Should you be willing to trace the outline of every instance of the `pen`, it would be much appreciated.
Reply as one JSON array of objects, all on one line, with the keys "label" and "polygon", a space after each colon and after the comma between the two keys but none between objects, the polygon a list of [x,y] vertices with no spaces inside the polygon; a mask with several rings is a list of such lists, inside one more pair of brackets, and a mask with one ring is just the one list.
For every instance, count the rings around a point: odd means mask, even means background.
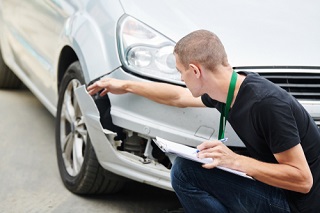
[{"label": "pen", "polygon": [[[219,140],[222,142],[223,143],[227,142],[228,138],[224,138]],[[196,152],[197,153],[199,153],[201,151],[197,149]]]},{"label": "pen", "polygon": [[223,143],[228,141],[228,138],[224,138],[220,140],[222,143],[223,141]]}]

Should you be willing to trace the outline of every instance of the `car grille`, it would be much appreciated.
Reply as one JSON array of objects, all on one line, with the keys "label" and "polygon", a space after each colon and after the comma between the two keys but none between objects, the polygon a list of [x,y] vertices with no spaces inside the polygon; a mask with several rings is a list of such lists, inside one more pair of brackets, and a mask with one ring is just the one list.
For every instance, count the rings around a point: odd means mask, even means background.
[{"label": "car grille", "polygon": [[320,100],[320,73],[263,73],[259,73],[259,74],[284,89],[292,95],[299,100]]}]

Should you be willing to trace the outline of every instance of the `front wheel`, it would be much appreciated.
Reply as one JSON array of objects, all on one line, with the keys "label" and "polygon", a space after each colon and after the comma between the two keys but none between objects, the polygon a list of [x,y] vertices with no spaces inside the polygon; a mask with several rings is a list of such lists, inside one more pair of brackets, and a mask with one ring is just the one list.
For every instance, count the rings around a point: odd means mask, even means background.
[{"label": "front wheel", "polygon": [[91,194],[114,193],[120,190],[124,183],[122,178],[102,168],[98,161],[87,130],[84,118],[78,104],[78,101],[75,95],[74,90],[78,87],[84,84],[84,78],[82,72],[81,67],[79,62],[74,62],[68,69],[61,83],[59,91],[59,97],[56,121],[56,145],[58,164],[61,177],[64,184],[71,192],[78,194]]}]

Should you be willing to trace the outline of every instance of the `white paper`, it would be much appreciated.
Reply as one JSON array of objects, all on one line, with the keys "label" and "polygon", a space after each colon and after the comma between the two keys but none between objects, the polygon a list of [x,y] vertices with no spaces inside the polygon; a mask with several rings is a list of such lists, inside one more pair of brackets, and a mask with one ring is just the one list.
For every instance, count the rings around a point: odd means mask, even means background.
[{"label": "white paper", "polygon": [[[207,158],[201,159],[197,157],[197,149],[170,141],[164,139],[159,137],[157,137],[154,141],[159,148],[164,152],[175,154],[183,158],[184,158],[201,163],[205,163],[204,164],[213,162],[213,158]],[[218,166],[217,168],[231,173],[251,179],[254,179],[242,172],[224,167]]]}]

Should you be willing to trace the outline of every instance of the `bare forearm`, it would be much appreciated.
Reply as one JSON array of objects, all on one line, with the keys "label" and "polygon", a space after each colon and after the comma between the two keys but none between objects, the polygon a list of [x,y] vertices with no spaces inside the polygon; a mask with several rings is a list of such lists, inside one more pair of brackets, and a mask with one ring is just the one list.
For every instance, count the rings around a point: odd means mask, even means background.
[{"label": "bare forearm", "polygon": [[184,94],[184,93],[186,89],[182,87],[163,83],[149,82],[143,82],[127,81],[123,86],[126,91],[149,99],[159,103],[174,106],[181,107],[185,107],[181,101],[181,95]]},{"label": "bare forearm", "polygon": [[266,163],[244,156],[239,156],[238,160],[236,164],[235,169],[242,171],[256,179],[269,185],[289,190],[303,193],[307,193],[310,189],[312,185],[312,180],[310,180],[310,174],[307,172],[295,167],[289,165],[283,164],[276,164]]},{"label": "bare forearm", "polygon": [[98,81],[91,85],[87,88],[90,95],[93,95],[100,91],[101,91],[100,95],[103,96],[108,93],[117,94],[132,93],[149,99],[159,103],[179,107],[203,107],[204,105],[201,100],[201,98],[194,98],[190,92],[190,91],[183,87],[164,83],[150,82],[141,82],[121,80],[112,78],[105,78]]}]

